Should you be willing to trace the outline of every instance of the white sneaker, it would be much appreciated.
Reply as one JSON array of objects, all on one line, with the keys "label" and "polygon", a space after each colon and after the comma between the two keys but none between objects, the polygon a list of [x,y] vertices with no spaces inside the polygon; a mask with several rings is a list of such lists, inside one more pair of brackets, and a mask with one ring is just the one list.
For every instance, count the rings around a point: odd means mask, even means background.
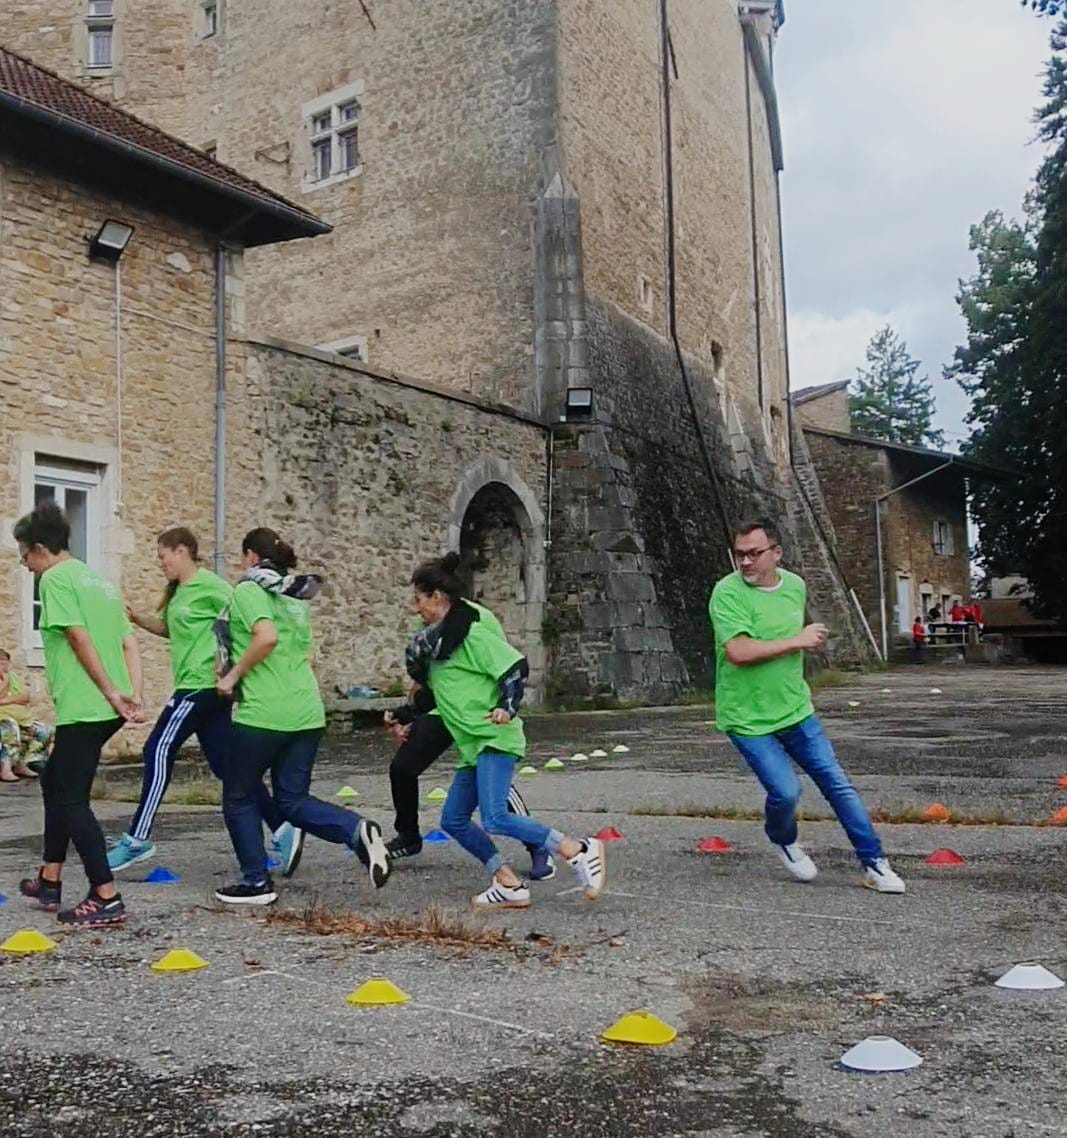
[{"label": "white sneaker", "polygon": [[775,850],[781,862],[794,879],[803,882],[810,882],[817,877],[818,871],[813,861],[797,843],[786,845],[774,845]]},{"label": "white sneaker", "polygon": [[593,901],[598,898],[606,883],[606,852],[604,844],[601,840],[592,837],[584,839],[584,850],[568,861],[587,900]]},{"label": "white sneaker", "polygon": [[486,890],[472,898],[472,904],[475,908],[486,909],[524,909],[529,907],[531,903],[531,897],[529,889],[523,884],[516,888],[511,888],[503,885],[493,879]]},{"label": "white sneaker", "polygon": [[903,894],[907,891],[904,881],[893,871],[887,858],[883,857],[871,865],[864,867],[864,886],[881,893],[896,894]]}]

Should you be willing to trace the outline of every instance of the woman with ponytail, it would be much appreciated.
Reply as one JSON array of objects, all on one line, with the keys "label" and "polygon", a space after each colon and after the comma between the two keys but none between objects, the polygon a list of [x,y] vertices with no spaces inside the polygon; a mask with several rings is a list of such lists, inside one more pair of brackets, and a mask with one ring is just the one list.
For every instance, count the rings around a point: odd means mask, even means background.
[{"label": "woman with ponytail", "polygon": [[[167,584],[154,613],[142,614],[127,606],[128,617],[137,627],[169,641],[174,690],[145,745],[142,792],[128,832],[109,841],[108,864],[115,873],[153,857],[157,847],[150,839],[154,820],[170,783],[177,754],[185,742],[195,733],[210,769],[221,781],[231,726],[231,703],[216,692],[214,625],[231,600],[234,589],[224,580],[198,563],[198,540],[186,526],[170,528],[157,537],[157,558]],[[259,807],[274,834],[285,874],[293,872],[299,859],[300,836],[282,819],[264,787]]]},{"label": "woman with ponytail", "polygon": [[[429,685],[444,724],[454,741],[461,758],[441,815],[441,827],[491,872],[490,885],[472,901],[480,909],[528,908],[531,894],[488,835],[505,835],[529,846],[541,847],[566,859],[587,899],[596,900],[606,881],[605,850],[597,838],[573,839],[531,817],[508,812],[507,804],[517,761],[526,754],[523,724],[517,716],[528,672],[525,659],[481,617],[477,607],[462,599],[463,586],[457,575],[459,555],[454,553],[421,564],[413,573],[414,607],[426,625],[422,635]],[[471,820],[476,809],[480,812],[481,827]]]},{"label": "woman with ponytail", "polygon": [[217,629],[220,643],[219,695],[236,700],[233,731],[224,771],[223,812],[242,874],[241,881],[216,891],[216,898],[225,903],[267,905],[278,897],[267,871],[259,802],[265,774],[270,771],[274,799],[282,816],[298,830],[353,849],[368,870],[372,884],[379,889],[389,878],[389,860],[379,825],[351,811],[310,796],[312,769],[325,727],[325,711],[311,664],[313,641],[307,603],[322,582],[315,576],[293,576],[297,560],[294,550],[269,528],[251,530],[242,542],[244,576],[235,589],[224,628]]}]

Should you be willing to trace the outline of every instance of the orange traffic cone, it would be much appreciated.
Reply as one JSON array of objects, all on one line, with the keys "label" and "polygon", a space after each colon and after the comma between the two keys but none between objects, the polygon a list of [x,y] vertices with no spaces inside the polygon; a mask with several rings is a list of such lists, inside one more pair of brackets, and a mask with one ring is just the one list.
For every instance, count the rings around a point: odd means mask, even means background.
[{"label": "orange traffic cone", "polygon": [[1052,824],[1058,826],[1067,826],[1067,807],[1064,807],[1054,813],[1051,820]]},{"label": "orange traffic cone", "polygon": [[944,805],[935,802],[930,805],[923,811],[921,816],[924,821],[929,822],[946,822],[950,817],[950,812]]}]

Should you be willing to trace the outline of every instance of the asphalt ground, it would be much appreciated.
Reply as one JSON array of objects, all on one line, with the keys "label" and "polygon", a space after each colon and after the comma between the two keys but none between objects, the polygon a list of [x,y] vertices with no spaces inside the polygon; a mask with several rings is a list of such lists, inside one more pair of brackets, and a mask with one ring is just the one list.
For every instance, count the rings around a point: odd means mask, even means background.
[{"label": "asphalt ground", "polygon": [[[610,755],[520,782],[534,814],[575,835],[614,825],[624,838],[609,845],[609,889],[596,905],[582,901],[567,872],[533,888],[535,905],[525,913],[470,914],[466,902],[485,883],[480,868],[450,841],[398,866],[387,888],[374,894],[355,858],[310,839],[298,874],[283,884],[274,917],[222,911],[210,895],[236,868],[217,808],[167,808],[157,824],[158,857],[122,875],[131,880],[162,864],[181,876],[171,887],[124,880],[130,923],[106,932],[67,932],[15,896],[18,877],[35,866],[42,818],[32,784],[0,791],[0,941],[19,928],[38,928],[59,942],[47,955],[0,957],[0,1135],[31,1136],[396,1135],[635,1136],[1012,1136],[1067,1133],[1067,993],[1008,994],[991,983],[1013,963],[1034,959],[1067,978],[1063,830],[1043,824],[1067,799],[1057,780],[1067,772],[1067,671],[924,668],[860,677],[816,697],[827,729],[870,807],[906,819],[936,800],[969,825],[884,824],[880,832],[908,895],[882,897],[865,889],[843,833],[834,821],[805,821],[800,837],[822,871],[810,886],[786,878],[751,813],[761,802],[759,787],[700,707],[530,717],[531,764],[601,748]],[[361,793],[356,806],[390,828],[385,735],[367,732],[329,741],[317,769],[316,791],[326,797],[348,783]],[[872,1034],[890,1034],[924,1057],[916,1071],[883,1075],[850,1074],[836,1062],[851,1045]],[[624,1013],[645,1008],[678,1029],[676,1042],[652,1049],[604,1044],[599,1034]],[[386,977],[412,997],[403,1007],[353,1008],[344,997],[372,977]],[[199,953],[210,966],[194,974],[158,975],[148,965],[179,946]],[[319,935],[311,910],[364,919],[356,934]],[[123,829],[131,806],[107,801],[97,808],[113,832]],[[965,865],[938,869],[923,859],[940,846],[958,851]],[[696,843],[714,833],[734,847],[721,856],[696,853]],[[448,757],[424,778],[424,790],[449,784]],[[809,784],[801,808],[828,817],[826,805]],[[69,865],[67,901],[85,888],[79,866]],[[426,805],[425,828],[436,825],[437,808]]]}]

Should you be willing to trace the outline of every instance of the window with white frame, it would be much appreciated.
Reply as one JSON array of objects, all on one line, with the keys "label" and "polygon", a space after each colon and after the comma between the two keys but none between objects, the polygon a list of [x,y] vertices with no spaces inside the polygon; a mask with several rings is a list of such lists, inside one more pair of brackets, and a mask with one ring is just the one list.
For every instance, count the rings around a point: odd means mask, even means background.
[{"label": "window with white frame", "polygon": [[87,63],[89,68],[104,69],[112,67],[114,55],[114,35],[115,23],[114,0],[88,0],[86,17],[87,39]]},{"label": "window with white frame", "polygon": [[216,35],[219,30],[219,0],[202,0],[201,7],[201,23],[200,32],[201,38],[206,39]]},{"label": "window with white frame", "polygon": [[368,363],[367,337],[363,336],[353,336],[347,338],[317,345],[319,350],[330,352],[355,362]]},{"label": "window with white frame", "polygon": [[[35,507],[47,501],[55,502],[64,512],[71,527],[70,553],[98,571],[101,567],[101,535],[103,520],[101,505],[101,468],[89,465],[61,463],[41,456],[34,465],[33,498]],[[26,581],[27,601],[27,647],[39,649],[42,645],[39,629],[40,617],[39,583],[35,576]]]},{"label": "window with white frame", "polygon": [[306,104],[303,109],[303,118],[309,141],[310,155],[309,173],[304,188],[315,189],[351,176],[360,171],[359,131],[361,110],[360,96],[363,89],[362,83],[355,83]]},{"label": "window with white frame", "polygon": [[933,549],[935,554],[939,556],[950,556],[954,554],[954,546],[953,531],[951,523],[941,518],[933,522]]}]

